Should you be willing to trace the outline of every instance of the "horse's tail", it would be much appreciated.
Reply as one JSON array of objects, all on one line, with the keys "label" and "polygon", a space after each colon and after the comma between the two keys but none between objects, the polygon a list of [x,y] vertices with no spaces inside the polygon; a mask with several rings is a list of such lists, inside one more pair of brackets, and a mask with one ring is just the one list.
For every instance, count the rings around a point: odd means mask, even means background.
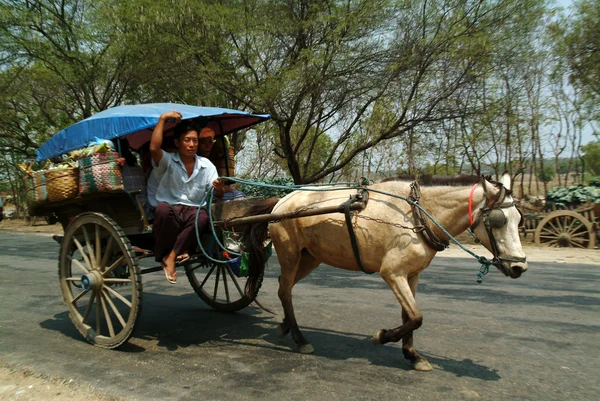
[{"label": "horse's tail", "polygon": [[[241,241],[244,251],[249,254],[249,265],[248,278],[245,289],[245,293],[255,296],[256,288],[264,272],[264,267],[267,261],[264,250],[264,243],[268,237],[268,221],[261,223],[249,224],[244,227]],[[271,213],[280,198],[269,198],[262,202],[254,206],[247,212],[245,216],[251,216]]]}]

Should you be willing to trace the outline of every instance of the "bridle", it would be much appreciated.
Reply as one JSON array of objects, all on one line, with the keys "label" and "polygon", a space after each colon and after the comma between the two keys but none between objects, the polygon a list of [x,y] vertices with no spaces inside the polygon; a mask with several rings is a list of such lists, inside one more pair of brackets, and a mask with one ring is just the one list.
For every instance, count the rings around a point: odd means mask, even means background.
[{"label": "bridle", "polygon": [[508,202],[504,202],[506,197],[512,193],[508,190],[500,183],[493,182],[500,190],[498,194],[489,205],[486,204],[481,210],[480,216],[475,221],[473,217],[473,195],[478,183],[474,184],[469,195],[468,206],[470,229],[473,232],[476,227],[482,220],[487,233],[494,258],[493,264],[499,267],[496,262],[506,261],[510,262],[525,263],[526,257],[509,256],[511,255],[500,257],[498,242],[493,233],[492,229],[498,229],[504,227],[507,223],[507,219],[502,209],[508,209],[515,206],[521,217],[519,224],[520,227],[523,223],[523,217],[522,213],[516,206],[516,201]]}]

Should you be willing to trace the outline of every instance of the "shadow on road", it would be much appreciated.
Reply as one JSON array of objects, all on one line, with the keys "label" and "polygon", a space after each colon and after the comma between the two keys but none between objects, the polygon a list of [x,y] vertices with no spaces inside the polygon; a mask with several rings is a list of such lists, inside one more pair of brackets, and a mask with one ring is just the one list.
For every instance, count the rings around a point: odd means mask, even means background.
[{"label": "shadow on road", "polygon": [[[290,336],[282,339],[276,334],[278,321],[254,308],[248,308],[236,313],[223,313],[215,311],[202,303],[194,293],[176,296],[153,293],[144,293],[144,310],[136,325],[132,338],[115,352],[140,353],[151,351],[156,348],[171,351],[176,351],[190,347],[213,349],[220,348],[235,352],[244,352],[246,347],[261,348],[263,357],[273,359],[274,363],[280,360],[283,352],[284,358],[296,358],[300,356],[295,351],[295,345]],[[363,359],[374,365],[411,371],[410,363],[404,359],[399,344],[394,344],[383,346],[371,344],[370,339],[361,334],[309,327],[302,327],[303,332],[315,346],[316,351],[314,357],[318,359],[335,360]],[[434,365],[459,377],[471,377],[487,380],[500,380],[497,372],[468,359],[456,360],[437,356],[425,355]],[[66,337],[81,342],[85,342],[70,320],[67,312],[61,312],[39,324],[42,328],[60,333]]]}]

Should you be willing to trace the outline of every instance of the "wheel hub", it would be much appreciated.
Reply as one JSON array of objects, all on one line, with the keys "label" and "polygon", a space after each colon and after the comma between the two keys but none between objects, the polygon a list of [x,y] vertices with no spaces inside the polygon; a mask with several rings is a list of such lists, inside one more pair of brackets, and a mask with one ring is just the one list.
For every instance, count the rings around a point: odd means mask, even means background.
[{"label": "wheel hub", "polygon": [[101,274],[97,271],[93,271],[83,275],[81,279],[82,286],[84,290],[91,290],[95,292],[99,292],[103,286],[103,278]]},{"label": "wheel hub", "polygon": [[570,236],[567,234],[563,233],[558,236],[557,242],[559,246],[564,247],[569,247],[571,240],[570,241]]}]

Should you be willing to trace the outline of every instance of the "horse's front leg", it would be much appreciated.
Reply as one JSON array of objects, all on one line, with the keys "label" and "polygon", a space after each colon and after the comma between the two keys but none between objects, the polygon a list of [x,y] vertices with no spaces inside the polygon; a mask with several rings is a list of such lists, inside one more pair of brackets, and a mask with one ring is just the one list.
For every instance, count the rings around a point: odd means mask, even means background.
[{"label": "horse's front leg", "polygon": [[416,289],[419,275],[417,274],[408,279],[403,276],[399,276],[386,278],[382,275],[384,279],[392,289],[402,307],[402,311],[403,325],[389,330],[383,329],[378,331],[374,336],[372,341],[377,344],[384,344],[388,342],[397,342],[403,339],[403,353],[406,359],[410,360],[415,370],[424,371],[432,371],[432,366],[413,348],[413,332],[422,325],[423,316],[417,307],[415,297]]}]

